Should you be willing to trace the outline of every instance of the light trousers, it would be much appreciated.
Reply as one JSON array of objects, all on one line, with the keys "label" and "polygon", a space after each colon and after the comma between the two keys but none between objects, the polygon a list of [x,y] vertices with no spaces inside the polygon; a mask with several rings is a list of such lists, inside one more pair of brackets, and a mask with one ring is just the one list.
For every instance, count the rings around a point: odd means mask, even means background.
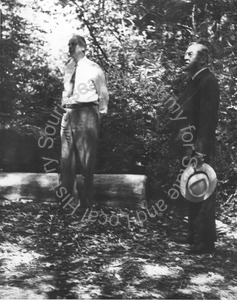
[{"label": "light trousers", "polygon": [[[60,178],[62,186],[64,186],[69,194],[75,199],[80,199],[81,205],[86,207],[91,206],[93,194],[93,180],[95,168],[99,130],[99,119],[98,104],[88,106],[84,105],[70,109],[68,107],[63,115],[61,125],[61,176]],[[80,162],[81,171],[84,181],[82,191],[79,190],[76,179],[76,174]]]}]

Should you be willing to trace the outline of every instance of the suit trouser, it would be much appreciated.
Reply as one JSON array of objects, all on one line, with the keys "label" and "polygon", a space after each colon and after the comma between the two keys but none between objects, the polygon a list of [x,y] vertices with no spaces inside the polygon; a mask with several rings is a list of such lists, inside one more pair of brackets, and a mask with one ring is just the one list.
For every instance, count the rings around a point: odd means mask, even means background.
[{"label": "suit trouser", "polygon": [[205,246],[213,246],[216,239],[215,213],[215,200],[216,196],[214,192],[207,200],[197,203],[188,202],[189,231],[189,241],[197,245],[203,244]]},{"label": "suit trouser", "polygon": [[[61,183],[66,189],[68,194],[72,195],[74,199],[80,199],[82,206],[87,206],[91,204],[93,193],[93,180],[95,167],[99,129],[99,118],[98,105],[83,105],[75,108],[67,108],[62,118],[61,127]],[[81,165],[84,182],[82,191],[79,191],[76,180],[77,160],[76,158],[79,158]]]},{"label": "suit trouser", "polygon": [[[188,241],[190,244],[199,245],[203,244],[203,245],[208,247],[212,247],[217,239],[216,233],[215,216],[216,192],[214,192],[209,198],[201,202],[195,203],[185,200],[188,206]],[[205,162],[213,166],[214,164],[214,159],[211,160],[208,156]],[[186,155],[185,152],[184,156]],[[183,169],[183,164],[182,167]]]}]

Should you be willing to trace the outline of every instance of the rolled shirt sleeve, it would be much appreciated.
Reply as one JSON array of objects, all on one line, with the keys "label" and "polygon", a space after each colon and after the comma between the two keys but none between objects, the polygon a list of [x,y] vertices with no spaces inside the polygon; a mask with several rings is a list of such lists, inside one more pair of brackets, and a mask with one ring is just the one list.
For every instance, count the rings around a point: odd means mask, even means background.
[{"label": "rolled shirt sleeve", "polygon": [[98,66],[97,69],[97,75],[94,80],[94,83],[96,91],[98,95],[99,105],[99,111],[102,113],[107,113],[108,106],[109,100],[109,96],[106,84],[106,81],[104,73],[102,69]]}]

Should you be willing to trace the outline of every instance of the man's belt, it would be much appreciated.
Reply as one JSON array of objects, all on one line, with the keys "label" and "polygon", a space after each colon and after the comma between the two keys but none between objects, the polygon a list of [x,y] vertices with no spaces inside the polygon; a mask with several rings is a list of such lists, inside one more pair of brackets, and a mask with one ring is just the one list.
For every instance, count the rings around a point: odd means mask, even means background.
[{"label": "man's belt", "polygon": [[95,102],[81,102],[81,103],[65,104],[61,107],[66,108],[72,109],[79,108],[88,107],[93,106],[98,104]]}]

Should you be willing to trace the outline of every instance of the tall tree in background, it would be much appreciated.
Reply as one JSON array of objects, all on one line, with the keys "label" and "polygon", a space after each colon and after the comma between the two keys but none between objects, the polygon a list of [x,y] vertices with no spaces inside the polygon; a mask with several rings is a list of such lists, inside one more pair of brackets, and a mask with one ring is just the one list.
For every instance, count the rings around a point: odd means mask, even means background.
[{"label": "tall tree in background", "polygon": [[[11,1],[3,1],[2,20],[1,61],[1,98],[0,102],[2,119],[1,124],[14,125],[16,121],[25,124],[42,128],[47,121],[54,106],[60,103],[62,84],[62,75],[61,68],[67,57],[65,51],[70,33],[78,33],[86,36],[88,44],[88,55],[106,70],[111,100],[109,114],[102,122],[100,149],[98,163],[98,172],[121,173],[146,173],[152,181],[153,187],[168,188],[176,176],[176,162],[169,159],[169,149],[172,145],[170,138],[171,131],[169,106],[160,100],[161,92],[167,95],[177,96],[182,88],[182,55],[190,42],[200,40],[208,45],[213,55],[212,66],[220,82],[221,94],[220,122],[218,130],[218,165],[221,182],[226,187],[234,188],[227,178],[236,179],[236,109],[237,105],[236,94],[236,12],[237,4],[234,0],[123,0],[97,0],[93,1],[65,0],[42,1],[25,0]],[[20,11],[31,8],[31,12],[23,16]],[[35,17],[30,18],[32,12]]]},{"label": "tall tree in background", "polygon": [[44,115],[48,113],[47,109],[53,101],[53,97],[57,96],[62,85],[53,72],[48,67],[46,58],[47,54],[42,49],[42,43],[39,38],[40,28],[33,28],[35,34],[32,34],[32,24],[27,20],[21,17],[19,11],[25,6],[17,1],[3,1],[1,19],[2,23],[1,40],[1,70],[0,68],[1,76],[0,90],[1,96],[0,103],[1,115],[2,117],[1,122],[2,126],[13,126],[17,124],[20,131],[20,124],[28,124],[38,126],[43,125]]}]

